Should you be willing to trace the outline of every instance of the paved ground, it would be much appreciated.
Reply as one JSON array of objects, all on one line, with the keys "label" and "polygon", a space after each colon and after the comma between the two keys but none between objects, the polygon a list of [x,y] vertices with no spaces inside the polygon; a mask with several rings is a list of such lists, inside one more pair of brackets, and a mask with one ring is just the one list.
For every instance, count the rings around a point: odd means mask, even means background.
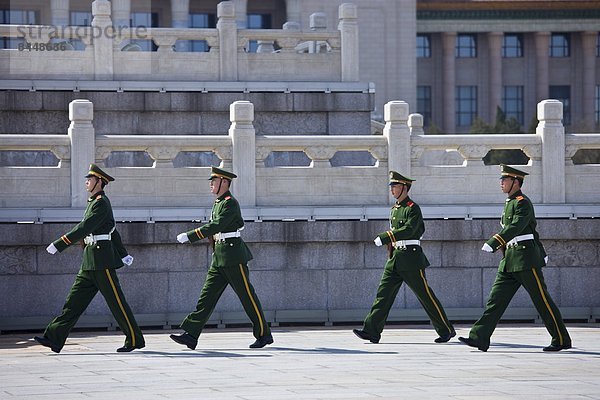
[{"label": "paved ground", "polygon": [[[127,354],[113,352],[124,341],[120,333],[96,332],[77,332],[72,334],[62,352],[55,354],[28,339],[34,334],[12,334],[0,336],[0,399],[180,399],[361,399],[368,398],[403,399],[600,399],[600,324],[568,325],[575,348],[551,354],[540,351],[549,342],[549,336],[541,325],[500,325],[493,338],[494,342],[486,354],[459,343],[456,338],[447,344],[434,344],[435,333],[426,326],[398,326],[386,328],[380,344],[365,343],[351,334],[351,327],[317,328],[274,328],[275,344],[264,349],[252,350],[247,347],[253,340],[249,329],[205,330],[196,351],[191,351],[172,342],[167,331],[145,331],[147,348]],[[469,327],[463,324],[457,332],[466,336]]]}]

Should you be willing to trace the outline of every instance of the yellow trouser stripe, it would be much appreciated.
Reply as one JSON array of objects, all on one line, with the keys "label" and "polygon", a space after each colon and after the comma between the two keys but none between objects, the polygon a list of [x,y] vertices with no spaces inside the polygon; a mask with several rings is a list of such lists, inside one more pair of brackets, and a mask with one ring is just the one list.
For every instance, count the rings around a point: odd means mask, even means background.
[{"label": "yellow trouser stripe", "polygon": [[420,273],[420,274],[423,280],[426,291],[431,300],[438,312],[441,318],[449,332],[451,332],[452,331],[446,322],[446,321],[441,310],[438,305],[435,301],[431,293],[430,292],[427,282],[422,269],[421,268]]},{"label": "yellow trouser stripe", "polygon": [[116,287],[112,278],[110,274],[110,270],[106,268],[106,274],[108,278],[110,284],[113,290],[115,297],[122,312],[125,318],[129,328],[131,337],[132,339],[132,346],[136,347],[135,337],[135,333],[123,306],[117,291]]},{"label": "yellow trouser stripe", "polygon": [[258,317],[260,326],[260,335],[258,336],[263,336],[264,334],[264,328],[262,318],[255,301],[254,300],[250,290],[247,278],[246,278],[242,264],[239,264],[240,268],[240,272],[246,288],[249,297],[255,311]]},{"label": "yellow trouser stripe", "polygon": [[535,269],[532,269],[533,274],[535,278],[543,300],[553,320],[557,330],[557,332],[559,336],[559,340],[561,347],[563,344],[563,338],[561,332],[554,314],[548,302],[540,280]]}]

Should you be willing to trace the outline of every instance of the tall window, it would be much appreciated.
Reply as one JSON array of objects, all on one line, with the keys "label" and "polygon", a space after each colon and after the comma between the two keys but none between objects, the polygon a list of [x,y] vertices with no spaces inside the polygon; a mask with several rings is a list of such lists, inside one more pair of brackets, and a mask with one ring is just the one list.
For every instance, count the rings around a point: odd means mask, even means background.
[{"label": "tall window", "polygon": [[[154,27],[158,27],[158,13],[146,12],[131,12],[130,27],[148,27],[146,28]],[[131,43],[137,44],[141,47],[142,51],[156,51],[158,48],[151,39],[140,39],[138,40],[132,40]]]},{"label": "tall window", "polygon": [[[191,13],[189,16],[189,28],[216,28],[216,18],[215,14],[203,13]],[[194,40],[190,42],[190,51],[195,52],[205,52],[209,51],[208,43],[204,40]]]},{"label": "tall window", "polygon": [[[70,26],[91,26],[92,16],[91,12],[76,11],[72,11],[70,14]],[[74,49],[79,51],[85,50],[85,45],[82,40],[78,39],[71,39],[70,42]]]},{"label": "tall window", "polygon": [[431,122],[432,113],[431,106],[432,102],[431,95],[431,86],[417,86],[417,112],[423,116],[423,120],[424,126],[429,126]]},{"label": "tall window", "polygon": [[600,57],[600,31],[597,36],[596,47],[596,57]]},{"label": "tall window", "polygon": [[71,13],[70,11],[70,25],[73,26],[91,26],[92,16],[91,12],[76,11],[72,11]]},{"label": "tall window", "polygon": [[563,121],[564,125],[570,125],[570,86],[559,86],[549,86],[549,98],[554,99],[561,101],[563,104]]},{"label": "tall window", "polygon": [[523,35],[518,33],[506,33],[503,38],[503,42],[502,53],[503,57],[510,58],[523,57]]},{"label": "tall window", "polygon": [[600,86],[596,84],[595,91],[595,121],[596,123],[600,123]]},{"label": "tall window", "polygon": [[[248,29],[272,29],[272,19],[270,14],[247,14],[247,21]],[[256,52],[258,45],[256,40],[250,40],[247,51],[250,52]]]},{"label": "tall window", "polygon": [[431,44],[430,35],[417,35],[417,41],[416,46],[417,54],[417,58],[430,58],[431,56]]},{"label": "tall window", "polygon": [[569,33],[552,33],[550,41],[550,57],[570,57],[570,37]]},{"label": "tall window", "polygon": [[477,86],[456,86],[456,120],[457,126],[470,126],[477,115]]},{"label": "tall window", "polygon": [[[0,24],[32,25],[37,23],[36,11],[20,10],[0,9]],[[0,37],[0,49],[16,49],[20,43],[24,43],[24,39],[18,38]]]},{"label": "tall window", "polygon": [[520,125],[524,125],[524,116],[523,112],[524,104],[523,96],[524,88],[523,86],[504,86],[503,91],[502,108],[504,111],[507,119],[510,118],[514,118],[518,121]]},{"label": "tall window", "polygon": [[456,38],[455,56],[458,58],[472,58],[477,57],[477,49],[476,34],[458,34]]}]

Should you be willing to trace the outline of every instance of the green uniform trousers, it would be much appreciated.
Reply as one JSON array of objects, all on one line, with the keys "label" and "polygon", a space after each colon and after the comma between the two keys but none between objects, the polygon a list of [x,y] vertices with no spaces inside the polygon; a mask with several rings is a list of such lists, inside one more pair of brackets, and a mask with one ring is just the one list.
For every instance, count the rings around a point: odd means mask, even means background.
[{"label": "green uniform trousers", "polygon": [[256,338],[270,334],[270,329],[265,319],[261,305],[252,285],[249,280],[249,273],[247,265],[241,264],[237,266],[221,266],[217,267],[211,266],[208,271],[206,280],[197,304],[195,311],[191,313],[185,318],[180,327],[195,338],[199,337],[206,323],[210,317],[220,297],[228,285],[230,285],[240,300],[246,313],[250,319],[253,325],[253,335]]},{"label": "green uniform trousers", "polygon": [[365,319],[363,330],[367,333],[374,339],[379,340],[390,311],[399,290],[404,281],[414,293],[423,307],[431,321],[438,335],[442,336],[454,331],[454,328],[448,319],[442,306],[427,282],[424,269],[414,270],[396,270],[392,267],[386,266],[377,292],[376,298],[370,312]]},{"label": "green uniform trousers", "polygon": [[116,273],[114,269],[104,269],[100,270],[80,270],[63,306],[62,314],[50,322],[43,334],[56,345],[62,349],[69,333],[95,296],[99,290],[100,291],[120,328],[126,336],[125,346],[143,347],[145,343],[142,333],[124,296]]},{"label": "green uniform trousers", "polygon": [[513,297],[521,285],[525,288],[532,300],[539,314],[552,338],[551,345],[571,345],[571,339],[568,333],[559,310],[548,293],[541,269],[533,269],[517,272],[498,272],[490,293],[483,316],[473,325],[468,336],[482,346],[489,347],[490,339],[498,323]]}]

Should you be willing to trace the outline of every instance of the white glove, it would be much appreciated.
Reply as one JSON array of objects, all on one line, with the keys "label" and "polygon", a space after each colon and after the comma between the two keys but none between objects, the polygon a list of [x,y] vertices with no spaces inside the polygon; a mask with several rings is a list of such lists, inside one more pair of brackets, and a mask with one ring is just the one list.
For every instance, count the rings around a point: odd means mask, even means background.
[{"label": "white glove", "polygon": [[486,242],[481,249],[483,251],[491,253],[493,252],[493,250]]},{"label": "white glove", "polygon": [[51,243],[46,249],[47,252],[51,254],[55,254],[58,250],[57,249],[53,243]]},{"label": "white glove", "polygon": [[380,246],[382,246],[382,242],[380,238],[381,237],[376,237],[374,240],[375,245],[379,247]]},{"label": "white glove", "polygon": [[544,258],[545,263],[547,264],[549,260],[549,258],[550,257],[546,256]]},{"label": "white glove", "polygon": [[123,256],[122,261],[125,265],[130,266],[133,262],[134,258],[130,255],[128,255],[124,257]]},{"label": "white glove", "polygon": [[189,240],[186,233],[182,233],[178,235],[177,236],[177,241],[180,243],[184,243],[189,242]]}]

